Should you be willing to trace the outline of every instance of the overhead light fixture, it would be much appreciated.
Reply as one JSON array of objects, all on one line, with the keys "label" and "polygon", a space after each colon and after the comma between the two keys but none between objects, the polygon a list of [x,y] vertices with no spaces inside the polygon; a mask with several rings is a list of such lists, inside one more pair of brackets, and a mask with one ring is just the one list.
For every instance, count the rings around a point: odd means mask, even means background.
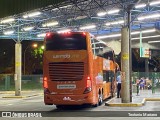
[{"label": "overhead light fixture", "polygon": [[137,9],[146,7],[146,4],[144,3],[140,4],[138,4],[134,7]]},{"label": "overhead light fixture", "polygon": [[156,31],[155,27],[154,29],[143,30],[142,33],[148,33],[155,32]]},{"label": "overhead light fixture", "polygon": [[96,14],[99,16],[103,16],[107,14],[107,12],[100,12]]},{"label": "overhead light fixture", "polygon": [[65,5],[67,6],[58,7],[61,8],[66,8],[74,6],[72,5]]},{"label": "overhead light fixture", "polygon": [[98,36],[95,38],[100,39],[111,38],[116,37],[120,37],[122,35],[120,34],[112,34],[110,35]]},{"label": "overhead light fixture", "polygon": [[79,16],[74,19],[76,20],[80,20],[88,17],[86,16]]},{"label": "overhead light fixture", "polygon": [[34,12],[23,15],[23,18],[34,17],[39,15],[42,14],[41,12],[37,11],[38,12]]},{"label": "overhead light fixture", "polygon": [[38,34],[37,37],[45,37],[46,35],[46,33],[41,33],[43,34]]},{"label": "overhead light fixture", "polygon": [[13,34],[15,32],[12,30],[8,31],[5,31],[4,34],[7,35]]},{"label": "overhead light fixture", "polygon": [[120,21],[110,22],[106,23],[105,25],[107,26],[119,24],[123,24],[124,22],[124,20],[118,20]]},{"label": "overhead light fixture", "polygon": [[160,41],[160,40],[158,41],[148,41],[148,43],[159,43]]},{"label": "overhead light fixture", "polygon": [[[160,37],[160,35],[156,35],[154,36],[150,36],[142,37],[142,39],[153,38],[155,38]],[[136,38],[132,38],[132,40],[139,40],[141,38],[138,37]]]},{"label": "overhead light fixture", "polygon": [[1,23],[10,23],[14,21],[16,19],[12,18],[9,18],[1,20]]},{"label": "overhead light fixture", "polygon": [[[115,33],[117,34],[112,34],[100,36],[95,37],[98,39],[102,39],[109,38],[120,37],[122,35],[119,33]],[[149,29],[141,31],[143,33],[148,33],[155,32],[157,30],[155,29]],[[140,34],[140,31],[133,31],[135,32],[131,32],[131,36],[132,35]],[[135,38],[138,39],[140,38]],[[134,39],[133,37],[132,39]]]},{"label": "overhead light fixture", "polygon": [[71,31],[70,29],[63,29],[65,30],[60,30],[56,32],[58,33],[63,33]]},{"label": "overhead light fixture", "polygon": [[160,0],[158,1],[154,1],[149,3],[150,6],[152,6],[160,4]]},{"label": "overhead light fixture", "polygon": [[51,10],[54,11],[58,10],[58,8],[54,8],[54,9]]},{"label": "overhead light fixture", "polygon": [[49,27],[58,25],[58,22],[56,21],[52,21],[54,22],[50,22],[43,24],[42,23],[42,27]]},{"label": "overhead light fixture", "polygon": [[24,27],[23,30],[25,31],[29,31],[35,28],[32,26],[27,26],[29,27]]},{"label": "overhead light fixture", "polygon": [[117,13],[121,10],[119,9],[113,9],[115,10],[111,10],[106,13],[108,14],[112,14]]},{"label": "overhead light fixture", "polygon": [[160,14],[157,13],[155,14],[144,16],[139,17],[136,19],[141,20],[150,19],[159,18],[160,16]]},{"label": "overhead light fixture", "polygon": [[89,29],[90,29],[96,28],[96,25],[90,25],[86,26],[80,27],[80,30]]}]

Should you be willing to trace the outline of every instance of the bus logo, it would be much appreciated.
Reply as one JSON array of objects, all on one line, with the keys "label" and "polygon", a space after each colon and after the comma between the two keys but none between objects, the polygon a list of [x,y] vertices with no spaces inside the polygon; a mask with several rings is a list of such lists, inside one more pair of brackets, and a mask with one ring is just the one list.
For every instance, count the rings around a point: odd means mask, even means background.
[{"label": "bus logo", "polygon": [[53,55],[53,58],[70,58],[70,55],[69,54],[66,54],[62,55]]}]

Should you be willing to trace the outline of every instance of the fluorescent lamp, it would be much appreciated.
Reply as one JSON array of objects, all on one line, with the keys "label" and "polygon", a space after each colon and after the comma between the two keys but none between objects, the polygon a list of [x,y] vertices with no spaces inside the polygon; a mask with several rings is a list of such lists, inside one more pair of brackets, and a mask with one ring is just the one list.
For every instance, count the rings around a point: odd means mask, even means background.
[{"label": "fluorescent lamp", "polygon": [[10,30],[12,31],[5,31],[4,33],[5,35],[9,35],[14,33],[14,31]]},{"label": "fluorescent lamp", "polygon": [[156,13],[156,14],[149,15],[140,17],[138,17],[138,21],[139,20],[151,19],[160,17],[160,14]]},{"label": "fluorescent lamp", "polygon": [[102,39],[115,37],[120,37],[122,35],[120,34],[114,34],[110,35],[99,36],[95,37],[98,39]]},{"label": "fluorescent lamp", "polygon": [[56,32],[58,33],[62,33],[72,31],[69,29],[63,29],[65,30],[60,30]]},{"label": "fluorescent lamp", "polygon": [[54,8],[54,9],[51,10],[54,11],[58,10],[58,8]]},{"label": "fluorescent lamp", "polygon": [[37,37],[45,37],[46,35],[46,33],[41,33],[43,34],[38,34]]},{"label": "fluorescent lamp", "polygon": [[140,34],[140,31],[133,31],[135,32],[131,32],[131,36],[132,35]]},{"label": "fluorescent lamp", "polygon": [[4,19],[0,22],[3,23],[10,23],[14,21],[16,19],[12,18],[7,18],[9,19]]},{"label": "fluorescent lamp", "polygon": [[72,5],[65,5],[67,6],[58,7],[61,8],[66,8],[74,6]]},{"label": "fluorescent lamp", "polygon": [[[115,34],[111,34],[100,36],[95,37],[98,39],[112,38],[116,37],[120,37],[122,35],[119,33]],[[155,29],[150,29],[141,31],[143,33],[148,33],[155,32],[157,30]],[[140,31],[133,31],[135,32],[131,32],[131,36],[132,35],[140,34]],[[131,38],[134,39],[140,39],[138,38]],[[143,38],[145,38],[144,36]],[[159,36],[160,36],[160,35],[159,34]]]},{"label": "fluorescent lamp", "polygon": [[23,30],[25,31],[29,31],[33,29],[35,27],[29,26],[28,27],[24,27]]},{"label": "fluorescent lamp", "polygon": [[153,1],[152,3],[151,1],[149,5],[152,6],[160,4],[160,1]]},{"label": "fluorescent lamp", "polygon": [[100,12],[96,14],[99,16],[103,16],[107,14],[107,12]]},{"label": "fluorescent lamp", "polygon": [[[150,36],[142,37],[142,39],[153,38],[155,38],[160,37],[160,35],[156,35],[154,36]],[[136,38],[132,38],[132,40],[139,40],[141,38],[138,37]]]},{"label": "fluorescent lamp", "polygon": [[118,9],[114,9],[116,10],[111,10],[106,13],[108,14],[112,14],[117,13],[121,10]]},{"label": "fluorescent lamp", "polygon": [[86,18],[88,16],[79,16],[74,19],[76,20],[80,20]]},{"label": "fluorescent lamp", "polygon": [[107,26],[119,24],[123,24],[124,22],[124,20],[118,20],[120,21],[110,22],[106,23],[105,25]]},{"label": "fluorescent lamp", "polygon": [[91,29],[96,28],[96,25],[90,25],[86,26],[80,27],[81,30],[87,29]]},{"label": "fluorescent lamp", "polygon": [[155,32],[157,30],[155,29],[149,29],[147,30],[143,30],[142,33],[148,33]]},{"label": "fluorescent lamp", "polygon": [[137,9],[146,7],[146,4],[142,3],[143,4],[138,4],[134,7]]},{"label": "fluorescent lamp", "polygon": [[43,13],[40,12],[38,11],[36,12],[31,13],[24,15],[23,14],[23,18],[34,17],[39,15]]},{"label": "fluorescent lamp", "polygon": [[58,25],[58,22],[56,21],[52,22],[49,22],[41,25],[44,27],[49,27],[53,26]]},{"label": "fluorescent lamp", "polygon": [[160,40],[158,41],[148,41],[148,43],[156,43],[160,42]]}]

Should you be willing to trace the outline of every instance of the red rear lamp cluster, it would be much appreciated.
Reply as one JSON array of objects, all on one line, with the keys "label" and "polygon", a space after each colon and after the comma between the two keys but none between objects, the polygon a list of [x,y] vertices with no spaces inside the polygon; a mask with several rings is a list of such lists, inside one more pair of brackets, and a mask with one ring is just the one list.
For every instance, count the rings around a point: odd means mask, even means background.
[{"label": "red rear lamp cluster", "polygon": [[89,93],[92,89],[91,85],[92,87],[91,77],[89,75],[86,80],[86,87],[84,91],[84,94]]},{"label": "red rear lamp cluster", "polygon": [[83,35],[86,35],[85,31],[84,33],[83,31]]},{"label": "red rear lamp cluster", "polygon": [[51,34],[52,33],[46,33],[46,35],[48,38]]}]

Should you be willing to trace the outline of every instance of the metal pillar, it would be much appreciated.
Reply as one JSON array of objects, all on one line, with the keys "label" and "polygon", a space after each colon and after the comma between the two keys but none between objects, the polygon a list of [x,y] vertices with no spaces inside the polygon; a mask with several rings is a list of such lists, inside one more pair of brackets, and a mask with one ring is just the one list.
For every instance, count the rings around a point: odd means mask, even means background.
[{"label": "metal pillar", "polygon": [[22,46],[20,42],[16,42],[15,49],[15,79],[14,77],[15,81],[15,96],[21,96],[21,60],[22,54],[21,56]]},{"label": "metal pillar", "polygon": [[127,103],[131,102],[130,97],[130,78],[131,80],[130,74],[130,70],[131,72],[130,67],[130,47],[129,43],[130,45],[129,41],[130,43],[129,38],[129,27],[127,26],[128,27],[123,27],[121,31],[122,36],[121,39],[121,76],[122,82],[121,86],[122,85],[121,89],[122,99],[122,103]]},{"label": "metal pillar", "polygon": [[149,63],[148,65],[149,61],[148,58],[145,58],[145,70],[146,76],[144,77],[149,77]]}]

